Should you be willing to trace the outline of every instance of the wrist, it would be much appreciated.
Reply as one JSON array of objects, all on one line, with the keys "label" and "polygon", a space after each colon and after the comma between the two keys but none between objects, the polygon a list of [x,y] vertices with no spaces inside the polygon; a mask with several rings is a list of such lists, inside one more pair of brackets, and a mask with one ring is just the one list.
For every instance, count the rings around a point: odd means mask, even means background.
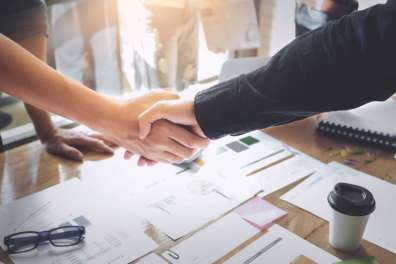
[{"label": "wrist", "polygon": [[101,107],[101,108],[96,111],[92,111],[95,113],[95,117],[90,119],[86,124],[92,129],[110,137],[111,138],[133,138],[137,137],[137,123],[132,121],[130,115],[136,114],[130,109],[131,112],[128,111],[128,103],[114,99],[106,98]]},{"label": "wrist", "polygon": [[56,137],[58,129],[51,123],[51,124],[47,126],[43,129],[44,128],[35,127],[36,133],[38,138],[42,143],[46,143],[50,141]]}]

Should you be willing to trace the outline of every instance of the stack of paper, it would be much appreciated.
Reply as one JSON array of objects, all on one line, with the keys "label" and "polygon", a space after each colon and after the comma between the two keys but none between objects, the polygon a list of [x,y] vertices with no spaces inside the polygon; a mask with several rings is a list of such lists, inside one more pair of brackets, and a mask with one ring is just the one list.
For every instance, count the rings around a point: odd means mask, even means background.
[{"label": "stack of paper", "polygon": [[[130,175],[124,172],[111,174],[110,170],[100,170],[95,177],[85,176],[89,174],[94,174],[94,164],[88,164],[87,168],[82,173],[84,182],[97,192],[104,194],[119,205],[125,213],[147,219],[160,230],[172,238],[177,239],[196,230],[205,224],[219,217],[253,196],[258,192],[258,188],[248,189],[236,188],[246,181],[246,177],[242,177],[238,175],[227,177],[223,176],[209,166],[204,166],[197,171],[189,170],[178,174],[180,167],[162,165],[144,170],[137,168],[130,164],[130,170],[125,169]],[[115,156],[112,161],[118,163],[121,157]]]},{"label": "stack of paper", "polygon": [[[143,170],[130,163],[123,161],[120,152],[105,165],[101,164],[98,173],[94,163],[88,164],[81,173],[83,180],[97,191],[110,195],[112,200],[117,199],[126,214],[133,215],[145,218],[160,230],[173,239],[178,239],[192,232],[236,207],[264,189],[264,194],[269,194],[312,173],[323,164],[301,153],[291,158],[251,176],[247,177],[240,169],[230,170],[218,169],[227,164],[229,169],[253,166],[252,170],[256,170],[258,165],[268,164],[267,160],[278,161],[278,156],[272,153],[294,153],[294,150],[286,150],[283,144],[262,132],[258,131],[243,136],[225,139],[203,155],[206,164],[197,170],[187,170],[181,173],[179,167],[163,165]],[[261,215],[257,214],[248,216],[249,220],[262,222]],[[115,164],[121,169],[119,173],[115,173],[107,169],[112,167],[110,163]],[[211,154],[215,149],[216,155]],[[97,174],[93,178],[90,174]]]},{"label": "stack of paper", "polygon": [[317,173],[313,175],[281,198],[312,213],[329,221],[330,220],[332,211],[327,201],[327,196],[337,183],[344,182],[361,186],[372,192],[376,201],[376,209],[371,215],[364,234],[364,238],[388,250],[396,253],[396,236],[389,230],[394,230],[394,220],[396,217],[396,212],[394,204],[396,200],[396,186],[392,184],[353,169],[335,162],[333,162]]},{"label": "stack of paper", "polygon": [[[306,155],[294,151],[268,135],[258,131],[242,136],[225,138],[203,153],[205,165],[194,169],[182,169],[176,166],[162,164],[152,168],[138,168],[133,161],[124,161],[121,149],[112,158],[99,162],[87,162],[81,171],[81,181],[73,180],[19,200],[14,203],[0,207],[0,236],[27,230],[44,231],[64,224],[83,225],[87,227],[87,233],[85,243],[65,253],[51,247],[43,247],[33,252],[28,258],[15,255],[12,259],[17,263],[67,263],[71,259],[80,263],[125,263],[136,259],[155,249],[157,245],[145,235],[142,223],[144,218],[173,239],[178,239],[198,229],[235,208],[261,191],[266,195],[311,174],[323,167],[322,163]],[[258,198],[254,198],[236,210],[165,253],[164,257],[173,263],[210,263],[221,258],[257,233],[259,229],[266,229],[277,219],[285,215],[285,212]],[[155,255],[151,255],[141,260],[141,263],[160,263],[162,259]]]}]

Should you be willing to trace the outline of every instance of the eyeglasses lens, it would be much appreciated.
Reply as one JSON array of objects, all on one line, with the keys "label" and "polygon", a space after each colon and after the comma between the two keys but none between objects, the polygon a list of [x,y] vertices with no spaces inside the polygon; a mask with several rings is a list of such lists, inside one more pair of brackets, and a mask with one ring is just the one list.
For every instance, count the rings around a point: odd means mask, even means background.
[{"label": "eyeglasses lens", "polygon": [[7,244],[9,253],[20,253],[24,252],[29,251],[35,248],[37,244],[39,238],[38,234],[34,233],[25,233],[21,234],[17,234],[7,239],[6,244]]},{"label": "eyeglasses lens", "polygon": [[72,246],[77,244],[81,241],[82,233],[81,228],[77,227],[61,227],[57,229],[52,231],[51,232],[49,237],[50,241],[54,244],[52,245],[62,247],[65,246]]}]

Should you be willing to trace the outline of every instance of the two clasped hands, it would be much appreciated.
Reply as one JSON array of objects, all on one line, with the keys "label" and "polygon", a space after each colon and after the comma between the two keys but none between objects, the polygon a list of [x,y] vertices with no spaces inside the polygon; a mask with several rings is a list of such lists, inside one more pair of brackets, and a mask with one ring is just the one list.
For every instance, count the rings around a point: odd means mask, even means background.
[{"label": "two clasped hands", "polygon": [[208,140],[199,128],[192,120],[194,115],[191,108],[188,113],[181,112],[176,116],[170,112],[161,114],[157,111],[165,110],[164,106],[168,103],[177,104],[180,95],[164,90],[154,91],[128,99],[118,100],[100,94],[54,70],[15,43],[0,34],[0,90],[16,97],[38,108],[69,118],[87,126],[100,133],[99,138],[106,142],[114,143],[126,149],[125,157],[130,158],[133,154],[140,155],[139,165],[152,165],[156,162],[179,163],[191,158],[201,149],[207,146]]},{"label": "two clasped hands", "polygon": [[174,93],[166,91],[155,91],[128,100],[120,103],[121,109],[120,117],[124,116],[127,120],[119,122],[118,120],[118,124],[129,124],[130,127],[126,129],[119,128],[117,133],[112,132],[107,135],[110,139],[126,149],[125,158],[129,159],[134,155],[140,155],[138,162],[138,166],[153,165],[157,162],[174,163],[180,163],[191,158],[201,149],[207,146],[209,142],[196,121],[193,109],[193,101],[180,99],[178,95]]}]

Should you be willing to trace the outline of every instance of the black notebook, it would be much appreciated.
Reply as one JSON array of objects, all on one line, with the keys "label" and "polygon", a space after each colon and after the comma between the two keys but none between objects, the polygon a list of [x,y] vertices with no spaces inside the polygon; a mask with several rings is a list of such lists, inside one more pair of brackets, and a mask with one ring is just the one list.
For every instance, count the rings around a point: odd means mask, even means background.
[{"label": "black notebook", "polygon": [[341,111],[331,112],[323,114],[317,127],[317,130],[323,133],[344,138],[348,138],[352,140],[366,143],[388,149],[396,150],[396,100],[390,99],[384,102],[372,102],[355,109],[347,111]]}]

